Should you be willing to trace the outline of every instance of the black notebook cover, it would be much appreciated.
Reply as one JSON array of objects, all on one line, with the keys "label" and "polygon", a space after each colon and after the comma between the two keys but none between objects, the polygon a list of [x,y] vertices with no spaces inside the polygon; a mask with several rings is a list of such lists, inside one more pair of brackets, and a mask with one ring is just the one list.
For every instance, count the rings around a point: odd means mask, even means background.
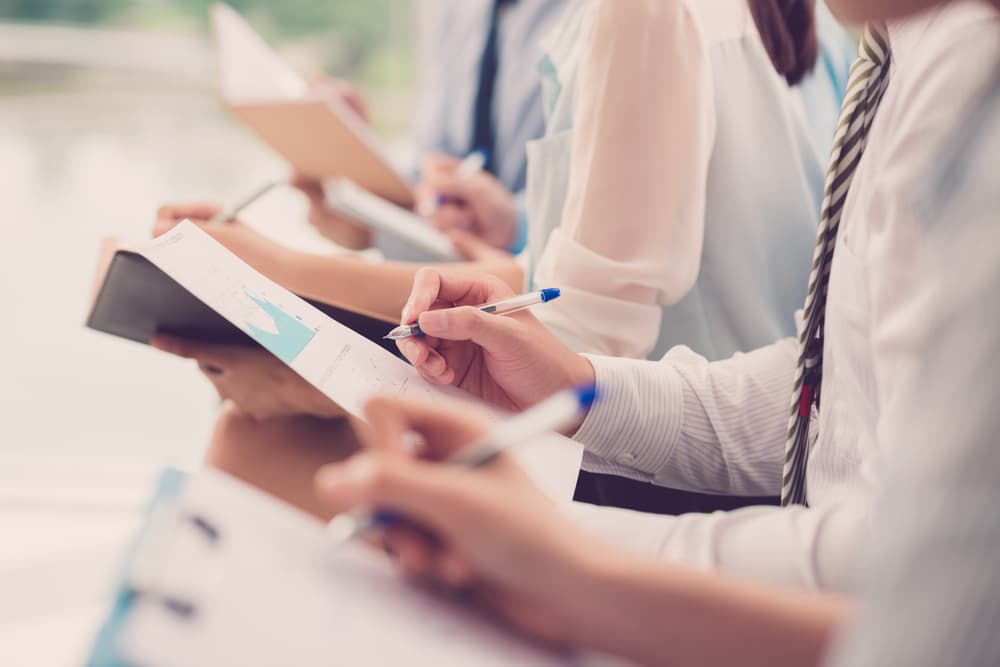
[{"label": "black notebook cover", "polygon": [[[212,343],[258,345],[253,339],[193,295],[168,275],[140,254],[119,249],[113,256],[86,323],[89,328],[146,344],[156,332]],[[328,316],[372,341],[397,356],[401,356],[394,342],[382,339],[394,325],[383,320],[332,305],[305,299]]]}]

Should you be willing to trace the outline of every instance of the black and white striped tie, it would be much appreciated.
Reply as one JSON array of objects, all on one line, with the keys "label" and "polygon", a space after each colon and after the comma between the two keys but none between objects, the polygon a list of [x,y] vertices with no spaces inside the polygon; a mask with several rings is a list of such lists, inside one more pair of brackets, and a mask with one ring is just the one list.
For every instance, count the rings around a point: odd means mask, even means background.
[{"label": "black and white striped tie", "polygon": [[864,150],[868,133],[889,81],[890,59],[889,36],[884,24],[870,24],[866,28],[860,44],[859,55],[852,67],[836,133],[827,176],[821,216],[805,305],[800,344],[784,463],[781,498],[782,505],[806,504],[806,471],[810,445],[809,430],[812,405],[819,406],[822,375],[825,311],[831,265],[843,208],[854,175]]}]

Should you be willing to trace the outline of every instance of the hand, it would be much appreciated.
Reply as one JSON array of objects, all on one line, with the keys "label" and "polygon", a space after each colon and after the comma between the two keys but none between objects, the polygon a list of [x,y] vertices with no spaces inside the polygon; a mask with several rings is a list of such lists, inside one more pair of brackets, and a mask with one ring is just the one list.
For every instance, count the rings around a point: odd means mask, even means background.
[{"label": "hand", "polygon": [[322,97],[336,99],[346,104],[362,120],[367,124],[369,120],[369,112],[367,103],[358,88],[348,81],[328,77],[324,75],[319,75],[310,80],[310,90]]},{"label": "hand", "polygon": [[399,349],[427,381],[434,383],[455,385],[488,402],[513,411],[520,411],[562,389],[594,382],[594,370],[585,358],[568,349],[527,310],[508,316],[491,315],[472,307],[513,296],[513,292],[500,278],[456,269],[423,268],[416,273],[411,294],[402,314],[402,324],[418,321],[425,336],[398,340]]},{"label": "hand", "polygon": [[209,226],[204,224],[223,209],[220,205],[212,203],[166,204],[158,209],[152,236],[157,237],[171,230],[182,220],[187,219],[199,224],[203,230],[257,270],[273,279],[282,274],[284,268],[294,263],[293,252],[238,221],[232,221],[222,224]]},{"label": "hand", "polygon": [[321,184],[302,175],[296,175],[292,181],[292,185],[304,193],[309,199],[308,222],[323,236],[345,248],[355,250],[363,250],[373,246],[373,235],[369,228],[350,217],[340,213],[327,205]]},{"label": "hand", "polygon": [[483,171],[458,179],[454,173],[461,161],[449,156],[436,155],[425,158],[422,168],[421,181],[416,190],[418,208],[443,197],[444,201],[430,218],[431,223],[445,233],[455,229],[467,231],[494,247],[505,250],[511,246],[517,234],[518,213],[512,196],[500,182],[490,174]]},{"label": "hand", "polygon": [[574,617],[591,603],[581,604],[580,596],[593,589],[587,583],[592,559],[608,552],[578,532],[534,485],[520,467],[504,455],[481,469],[471,470],[411,459],[401,447],[406,435],[415,431],[426,443],[422,456],[433,459],[444,458],[483,435],[488,424],[455,409],[377,397],[366,404],[365,413],[370,426],[360,433],[369,450],[347,462],[324,466],[316,476],[317,493],[337,511],[358,507],[391,511],[413,521],[381,530],[382,543],[397,556],[400,567],[411,576],[466,590],[519,628],[539,638],[556,643],[573,643],[580,626]]},{"label": "hand", "polygon": [[345,414],[342,409],[277,358],[260,348],[203,343],[158,333],[150,342],[154,348],[184,358],[196,360],[200,370],[214,386],[221,399],[232,401],[242,412],[259,421],[279,417],[298,415],[310,415],[329,418],[339,417]]}]

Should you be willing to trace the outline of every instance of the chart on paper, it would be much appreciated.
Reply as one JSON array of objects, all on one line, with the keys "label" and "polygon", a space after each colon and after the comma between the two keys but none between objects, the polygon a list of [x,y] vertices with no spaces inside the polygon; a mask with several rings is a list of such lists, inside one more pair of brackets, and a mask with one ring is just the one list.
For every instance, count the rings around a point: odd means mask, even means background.
[{"label": "chart on paper", "polygon": [[358,415],[366,398],[378,394],[406,395],[411,398],[431,399],[442,391],[426,383],[413,368],[372,342],[328,317],[314,307],[257,272],[194,224],[186,221],[142,250],[143,254],[195,296],[226,318],[349,412]]}]

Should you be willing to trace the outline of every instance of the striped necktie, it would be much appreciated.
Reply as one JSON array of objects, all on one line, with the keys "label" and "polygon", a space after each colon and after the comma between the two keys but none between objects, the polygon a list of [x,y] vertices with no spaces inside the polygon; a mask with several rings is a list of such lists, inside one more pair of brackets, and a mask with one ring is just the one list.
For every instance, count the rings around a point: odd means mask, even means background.
[{"label": "striped necktie", "polygon": [[803,326],[799,341],[800,349],[796,372],[784,463],[781,499],[782,505],[806,504],[806,471],[810,444],[809,429],[812,406],[819,406],[822,375],[825,311],[831,266],[843,209],[850,186],[864,150],[868,133],[889,81],[890,59],[889,36],[884,24],[870,24],[866,28],[860,44],[859,55],[852,67],[836,133],[826,181],[822,212],[804,309]]}]

